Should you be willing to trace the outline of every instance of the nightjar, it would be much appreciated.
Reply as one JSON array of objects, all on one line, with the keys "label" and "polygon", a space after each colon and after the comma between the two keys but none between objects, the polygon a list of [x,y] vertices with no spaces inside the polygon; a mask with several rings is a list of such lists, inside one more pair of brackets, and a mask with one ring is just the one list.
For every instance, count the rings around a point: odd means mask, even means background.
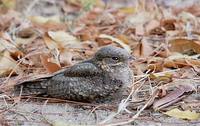
[{"label": "nightjar", "polygon": [[92,58],[76,64],[55,75],[51,77],[38,79],[30,82],[25,82],[14,86],[14,93],[18,95],[21,91],[23,95],[45,95],[56,98],[72,100],[77,101],[91,102],[95,101],[99,99],[103,99],[109,96],[113,96],[121,89],[127,86],[133,82],[133,74],[129,66],[129,62],[132,57],[126,50],[115,46],[107,45],[109,46],[105,46],[98,50]]}]

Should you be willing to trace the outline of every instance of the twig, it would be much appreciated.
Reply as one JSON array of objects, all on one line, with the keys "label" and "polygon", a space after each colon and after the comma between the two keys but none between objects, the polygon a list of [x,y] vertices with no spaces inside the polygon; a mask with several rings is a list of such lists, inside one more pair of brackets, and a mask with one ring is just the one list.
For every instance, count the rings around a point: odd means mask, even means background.
[{"label": "twig", "polygon": [[148,105],[153,101],[151,100],[154,100],[157,93],[157,89],[155,89],[154,94],[155,95],[152,95],[144,106],[133,116],[130,120],[123,122],[108,124],[104,125],[107,126],[116,126],[123,125],[133,122],[137,117],[138,119],[138,117],[145,108],[149,106]]},{"label": "twig", "polygon": [[28,14],[29,12],[30,14],[30,12],[35,5],[40,1],[38,0],[34,0],[34,1],[30,3],[24,12],[23,12],[26,17]]},{"label": "twig", "polygon": [[[133,94],[137,94],[135,93],[142,87],[143,83],[140,84],[140,85],[136,90],[132,89],[130,94],[129,95],[126,99],[121,101],[120,105],[119,105],[117,113],[112,114],[109,116],[104,120],[99,123],[100,125],[104,124],[108,121],[112,119],[120,113],[121,111],[126,110],[126,106],[128,105],[128,101]],[[133,85],[134,85],[142,81],[146,82],[144,80],[147,78],[143,78],[133,83]]]}]

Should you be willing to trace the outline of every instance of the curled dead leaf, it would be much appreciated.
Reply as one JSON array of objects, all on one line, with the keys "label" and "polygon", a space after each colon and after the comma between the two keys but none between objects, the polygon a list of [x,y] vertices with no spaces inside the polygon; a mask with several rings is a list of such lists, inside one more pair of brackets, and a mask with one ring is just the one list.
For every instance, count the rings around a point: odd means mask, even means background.
[{"label": "curled dead leaf", "polygon": [[177,54],[172,55],[164,60],[164,67],[173,68],[180,68],[186,66],[196,67],[200,67],[200,60],[196,58],[198,58],[198,55],[193,57],[194,56],[189,56],[176,53]]},{"label": "curled dead leaf", "polygon": [[164,29],[161,27],[157,27],[153,29],[148,33],[151,35],[165,36],[166,36],[166,32],[165,29]]},{"label": "curled dead leaf", "polygon": [[173,39],[169,41],[169,50],[172,52],[187,53],[189,52],[189,54],[192,50],[194,53],[200,53],[200,42],[198,41],[186,39],[181,39],[181,38],[179,39]]},{"label": "curled dead leaf", "polygon": [[175,30],[176,29],[175,22],[176,24],[176,20],[174,19],[168,19],[164,20],[161,20],[161,26],[165,28],[165,30],[168,30],[166,31],[171,30]]},{"label": "curled dead leaf", "polygon": [[148,65],[148,69],[155,72],[162,72],[163,70],[163,62],[161,58],[160,60],[158,60],[154,62],[150,62]]},{"label": "curled dead leaf", "polygon": [[179,85],[175,90],[168,94],[164,97],[158,100],[153,103],[153,108],[156,110],[158,110],[173,104],[174,103],[182,99],[183,97],[184,99],[184,93],[190,92],[195,90],[194,89],[193,86],[192,86],[188,84],[183,84],[185,85]]},{"label": "curled dead leaf", "polygon": [[117,44],[118,44],[123,48],[127,50],[129,52],[131,52],[131,50],[130,46],[126,44],[122,41],[119,39],[113,37],[109,35],[103,34],[102,34],[98,36],[100,37],[98,38],[108,39],[116,43]]}]

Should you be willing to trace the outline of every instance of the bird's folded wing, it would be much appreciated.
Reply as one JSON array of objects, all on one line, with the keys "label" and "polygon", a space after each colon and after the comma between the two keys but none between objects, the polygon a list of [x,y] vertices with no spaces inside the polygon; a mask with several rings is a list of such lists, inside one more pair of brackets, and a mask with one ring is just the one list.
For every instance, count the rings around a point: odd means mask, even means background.
[{"label": "bird's folded wing", "polygon": [[100,72],[98,68],[94,65],[91,63],[79,63],[81,64],[77,64],[71,67],[64,72],[64,75],[67,76],[81,76],[79,77],[84,76],[95,76],[99,74]]}]

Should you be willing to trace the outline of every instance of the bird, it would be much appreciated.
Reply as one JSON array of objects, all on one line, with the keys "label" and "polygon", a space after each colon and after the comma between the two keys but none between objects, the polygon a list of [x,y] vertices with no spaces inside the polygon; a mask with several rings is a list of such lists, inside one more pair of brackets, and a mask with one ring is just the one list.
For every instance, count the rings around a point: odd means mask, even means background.
[{"label": "bird", "polygon": [[15,95],[46,95],[49,97],[77,101],[91,102],[101,100],[114,95],[119,92],[119,90],[124,88],[133,83],[133,73],[129,66],[129,62],[134,58],[129,52],[122,48],[111,45],[107,45],[102,47],[95,53],[93,57],[84,61],[78,63],[51,77],[39,79],[30,82],[26,82],[19,84],[15,85],[14,88]]}]

